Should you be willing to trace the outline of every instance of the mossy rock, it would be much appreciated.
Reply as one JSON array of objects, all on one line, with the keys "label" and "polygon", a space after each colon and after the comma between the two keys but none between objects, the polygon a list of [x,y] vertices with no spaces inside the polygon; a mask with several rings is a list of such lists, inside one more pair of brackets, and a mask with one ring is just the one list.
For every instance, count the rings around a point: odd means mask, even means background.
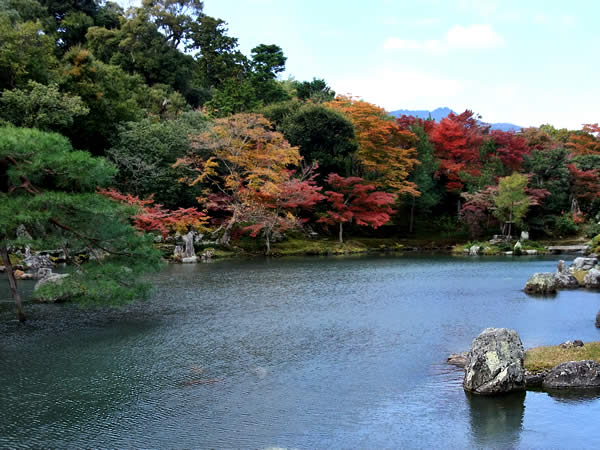
[{"label": "mossy rock", "polygon": [[587,270],[578,270],[573,272],[572,273],[572,274],[577,280],[580,286],[584,286],[585,283],[584,282],[585,277],[589,271]]}]

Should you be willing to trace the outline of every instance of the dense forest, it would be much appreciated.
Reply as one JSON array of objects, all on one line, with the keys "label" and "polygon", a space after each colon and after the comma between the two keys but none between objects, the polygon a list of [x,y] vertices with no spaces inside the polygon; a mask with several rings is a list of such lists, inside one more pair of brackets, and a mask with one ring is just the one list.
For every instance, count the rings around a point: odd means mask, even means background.
[{"label": "dense forest", "polygon": [[528,230],[533,238],[561,237],[582,233],[592,237],[600,232],[597,216],[600,196],[600,126],[589,124],[578,130],[557,129],[549,124],[514,132],[491,130],[475,112],[452,113],[438,122],[408,117],[393,118],[384,109],[361,99],[337,95],[318,74],[311,81],[280,80],[287,58],[277,44],[257,44],[249,56],[241,53],[224,20],[206,15],[200,0],[143,0],[141,6],[125,10],[114,2],[91,0],[0,0],[0,201],[2,249],[7,265],[10,246],[23,245],[85,248],[110,255],[114,268],[100,257],[79,271],[69,287],[86,293],[86,298],[131,298],[140,294],[142,287],[126,282],[118,268],[124,264],[135,272],[158,264],[158,253],[144,246],[156,236],[197,230],[212,235],[223,247],[247,238],[261,239],[268,254],[272,242],[293,233],[327,236],[342,242],[346,234],[388,237],[430,235],[448,235],[463,239]]}]

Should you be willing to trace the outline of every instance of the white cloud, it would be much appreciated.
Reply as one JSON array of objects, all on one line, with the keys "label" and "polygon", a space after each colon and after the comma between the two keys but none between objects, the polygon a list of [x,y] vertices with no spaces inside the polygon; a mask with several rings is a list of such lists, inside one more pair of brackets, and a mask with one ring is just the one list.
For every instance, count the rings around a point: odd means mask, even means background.
[{"label": "white cloud", "polygon": [[332,87],[340,94],[352,94],[390,110],[402,108],[433,108],[454,102],[464,89],[461,82],[418,70],[410,67],[390,66],[371,71],[359,77],[335,80],[331,82]]},{"label": "white cloud", "polygon": [[471,11],[474,11],[483,16],[490,16],[496,13],[498,9],[498,2],[495,0],[459,0],[459,6],[463,9]]},{"label": "white cloud", "polygon": [[440,40],[425,40],[421,41],[409,39],[403,39],[395,37],[388,38],[384,43],[384,49],[391,50],[424,50],[432,52],[441,52],[454,49],[485,49],[502,47],[504,44],[504,38],[489,25],[485,24],[477,24],[465,27],[457,25],[448,30],[444,38]]},{"label": "white cloud", "polygon": [[450,48],[494,48],[504,46],[504,40],[502,36],[495,31],[493,29],[490,25],[474,25],[467,27],[456,25],[449,30],[446,36],[446,42]]},{"label": "white cloud", "polygon": [[424,17],[426,18],[422,18],[415,20],[414,24],[421,26],[429,26],[436,25],[440,23],[440,18],[436,17]]}]

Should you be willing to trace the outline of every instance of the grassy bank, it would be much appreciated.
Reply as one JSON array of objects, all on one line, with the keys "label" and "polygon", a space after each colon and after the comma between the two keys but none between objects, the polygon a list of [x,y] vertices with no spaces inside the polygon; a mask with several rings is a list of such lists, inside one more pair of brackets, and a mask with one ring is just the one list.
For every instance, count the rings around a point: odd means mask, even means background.
[{"label": "grassy bank", "polygon": [[588,342],[583,347],[563,348],[559,346],[543,346],[534,348],[526,351],[524,365],[527,370],[534,372],[551,369],[557,365],[567,361],[594,360],[600,363],[600,342]]}]

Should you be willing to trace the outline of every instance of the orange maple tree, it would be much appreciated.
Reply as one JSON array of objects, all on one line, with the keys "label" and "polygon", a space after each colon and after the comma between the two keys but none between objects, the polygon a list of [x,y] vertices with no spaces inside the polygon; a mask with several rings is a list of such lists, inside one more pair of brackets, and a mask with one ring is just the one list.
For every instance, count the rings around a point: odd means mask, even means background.
[{"label": "orange maple tree", "polygon": [[232,116],[216,120],[213,127],[199,135],[191,136],[192,150],[187,156],[178,160],[175,165],[188,169],[189,175],[180,180],[191,185],[203,184],[205,196],[197,200],[210,209],[218,210],[224,217],[222,225],[224,232],[220,242],[229,243],[233,226],[243,223],[254,222],[247,230],[254,236],[263,231],[269,252],[271,233],[277,229],[283,230],[299,225],[291,210],[297,207],[306,207],[319,200],[318,189],[312,179],[297,179],[291,167],[299,166],[302,160],[297,147],[292,147],[280,133],[272,130],[270,122],[259,114],[237,114]]},{"label": "orange maple tree", "polygon": [[355,128],[355,134],[358,146],[356,155],[360,174],[374,179],[377,185],[400,195],[404,194],[414,196],[420,196],[416,184],[407,180],[414,166],[419,163],[416,157],[415,146],[417,142],[417,138],[410,130],[404,129],[382,108],[368,102],[344,96],[340,96],[325,105],[339,111],[349,117]]},{"label": "orange maple tree", "polygon": [[567,146],[567,147],[571,149],[572,153],[577,155],[600,154],[600,126],[597,124],[585,124],[583,127],[582,132],[572,134]]}]

